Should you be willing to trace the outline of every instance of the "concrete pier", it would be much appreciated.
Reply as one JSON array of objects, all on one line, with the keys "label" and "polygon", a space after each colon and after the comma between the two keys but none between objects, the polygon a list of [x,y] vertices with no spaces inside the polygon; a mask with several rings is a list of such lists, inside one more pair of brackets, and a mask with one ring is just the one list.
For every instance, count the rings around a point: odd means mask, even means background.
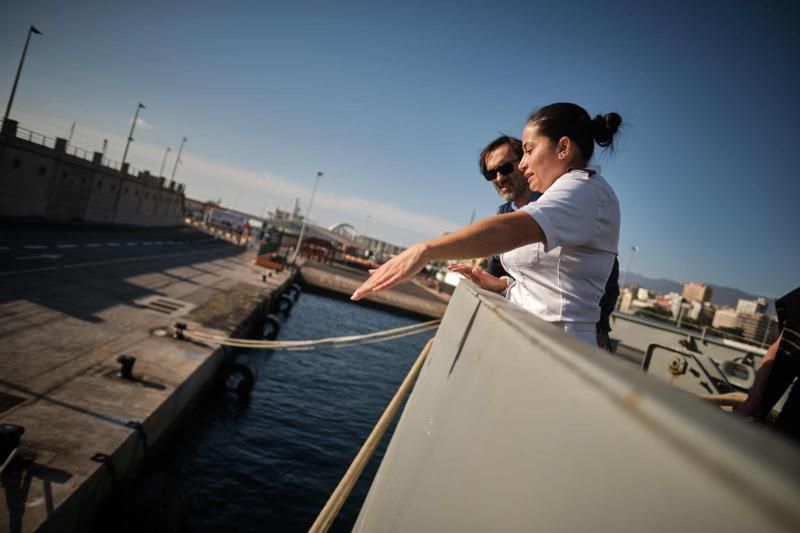
[{"label": "concrete pier", "polygon": [[[450,296],[446,294],[439,294],[415,281],[410,281],[401,284],[390,290],[371,294],[361,300],[360,304],[374,306],[426,318],[440,318],[444,315]],[[302,282],[311,288],[343,297],[349,298],[357,287],[367,279],[367,273],[356,269],[338,265],[323,264],[309,261],[303,264],[300,270]]]},{"label": "concrete pier", "polygon": [[[98,508],[114,489],[131,481],[150,455],[212,380],[225,357],[224,349],[177,340],[168,335],[176,321],[217,334],[243,336],[259,322],[271,300],[292,280],[289,270],[262,280],[267,271],[251,264],[252,257],[238,247],[189,229],[128,231],[30,230],[3,229],[0,235],[0,422],[18,424],[25,428],[17,457],[1,477],[5,504],[0,506],[0,531],[80,531],[88,528]],[[119,356],[134,356],[133,379],[121,378]]]}]

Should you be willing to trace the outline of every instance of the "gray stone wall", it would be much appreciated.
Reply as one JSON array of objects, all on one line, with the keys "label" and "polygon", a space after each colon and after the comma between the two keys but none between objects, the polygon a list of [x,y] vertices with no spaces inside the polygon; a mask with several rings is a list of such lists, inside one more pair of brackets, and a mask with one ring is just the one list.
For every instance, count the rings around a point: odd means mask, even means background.
[{"label": "gray stone wall", "polygon": [[68,147],[66,139],[52,139],[23,130],[12,119],[4,122],[0,139],[0,216],[21,217],[40,217],[47,220],[70,222],[78,221],[111,224],[159,227],[179,225],[182,221],[184,197],[182,186],[142,171],[135,176],[128,173],[128,165],[120,171],[103,165],[102,153],[91,154]]}]

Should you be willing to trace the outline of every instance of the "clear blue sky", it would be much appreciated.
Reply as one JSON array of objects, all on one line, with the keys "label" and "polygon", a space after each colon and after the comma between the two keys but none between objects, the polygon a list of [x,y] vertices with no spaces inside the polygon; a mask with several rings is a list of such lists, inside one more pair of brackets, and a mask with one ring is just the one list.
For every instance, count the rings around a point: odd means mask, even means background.
[{"label": "clear blue sky", "polygon": [[500,200],[477,171],[477,154],[499,131],[519,135],[526,117],[535,107],[556,101],[575,101],[593,114],[618,111],[626,123],[617,153],[596,158],[620,199],[623,219],[620,248],[623,269],[632,243],[640,246],[631,270],[653,277],[704,281],[777,297],[800,284],[796,208],[800,190],[795,152],[800,124],[800,43],[798,2],[467,2],[12,2],[0,6],[0,102],[5,105],[29,23],[45,33],[33,39],[12,115],[23,127],[65,138],[73,121],[77,123],[73,144],[94,151],[108,137],[110,157],[119,160],[137,101],[146,105],[128,158],[134,166],[158,171],[166,145],[172,148],[165,173],[169,175],[181,136],[189,137],[178,176],[193,198],[222,198],[225,204],[254,213],[292,205],[297,196],[305,210],[316,171],[325,171],[311,217],[322,223],[348,222],[372,235],[405,245],[467,223],[474,209],[479,217],[492,214]]}]

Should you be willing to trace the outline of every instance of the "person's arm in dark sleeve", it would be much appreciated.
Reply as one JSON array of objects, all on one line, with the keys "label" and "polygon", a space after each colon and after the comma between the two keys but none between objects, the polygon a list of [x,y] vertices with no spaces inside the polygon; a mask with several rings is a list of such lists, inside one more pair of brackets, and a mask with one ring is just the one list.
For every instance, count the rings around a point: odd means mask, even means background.
[{"label": "person's arm in dark sleeve", "polygon": [[598,332],[603,332],[607,333],[611,331],[610,322],[610,314],[614,311],[620,293],[618,281],[619,273],[618,257],[615,257],[611,273],[606,284],[605,292],[600,302],[601,314],[597,327]]},{"label": "person's arm in dark sleeve", "polygon": [[[510,276],[507,271],[503,267],[498,255],[487,257],[486,271],[496,277]],[[508,202],[499,206],[496,212],[498,215],[507,213],[512,211],[509,203]]]},{"label": "person's arm in dark sleeve", "polygon": [[509,276],[509,275],[502,266],[499,257],[495,255],[488,258],[486,267],[486,271],[496,277]]}]

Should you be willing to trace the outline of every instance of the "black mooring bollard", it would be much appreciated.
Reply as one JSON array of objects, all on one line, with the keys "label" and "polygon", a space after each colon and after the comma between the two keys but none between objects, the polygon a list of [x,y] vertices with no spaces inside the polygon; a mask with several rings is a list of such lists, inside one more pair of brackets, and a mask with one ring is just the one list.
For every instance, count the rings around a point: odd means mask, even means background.
[{"label": "black mooring bollard", "polygon": [[134,356],[123,354],[118,357],[117,360],[121,365],[120,376],[124,379],[133,380],[134,378],[132,371],[136,359]]},{"label": "black mooring bollard", "polygon": [[10,464],[11,455],[14,451],[19,446],[22,435],[25,431],[24,427],[15,424],[7,423],[0,423],[0,463],[4,468],[9,462]]},{"label": "black mooring bollard", "polygon": [[184,333],[187,328],[186,324],[181,322],[177,322],[174,326],[174,337],[179,340],[184,340],[185,338]]}]

